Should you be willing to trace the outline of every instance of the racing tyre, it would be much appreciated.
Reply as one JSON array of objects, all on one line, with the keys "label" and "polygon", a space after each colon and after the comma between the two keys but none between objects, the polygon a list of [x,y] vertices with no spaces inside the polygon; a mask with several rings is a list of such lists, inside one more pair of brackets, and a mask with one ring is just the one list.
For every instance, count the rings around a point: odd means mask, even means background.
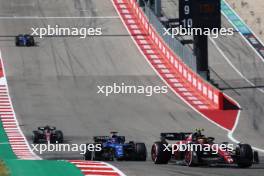
[{"label": "racing tyre", "polygon": [[85,154],[84,155],[84,160],[92,160],[92,152],[88,150],[87,150]]},{"label": "racing tyre", "polygon": [[147,155],[147,151],[146,147],[144,143],[136,143],[135,145],[136,159],[139,161],[146,161]]},{"label": "racing tyre", "polygon": [[55,130],[56,140],[58,143],[62,143],[63,141],[63,135],[62,131],[58,130],[56,132]]},{"label": "racing tyre", "polygon": [[251,166],[252,166],[253,160],[253,152],[251,146],[248,144],[240,144],[239,147],[236,148],[237,163],[238,167],[243,168],[247,168]]},{"label": "racing tyre", "polygon": [[39,139],[38,132],[37,131],[33,131],[32,139],[34,144],[37,143],[39,143]]},{"label": "racing tyre", "polygon": [[33,36],[30,36],[28,42],[27,46],[35,46],[35,42]]},{"label": "racing tyre", "polygon": [[195,151],[187,151],[185,154],[185,155],[184,159],[187,166],[192,167],[197,166],[199,163],[199,153]]},{"label": "racing tyre", "polygon": [[255,151],[254,150],[253,155],[254,162],[258,164],[259,162],[259,156],[257,151]]},{"label": "racing tyre", "polygon": [[[103,158],[101,157],[101,160],[110,161],[114,161],[115,159],[115,152],[113,148],[109,148],[107,152],[106,150],[106,153],[102,152],[104,153],[99,152],[95,152],[96,155],[103,156]],[[118,159],[120,161],[123,159]]]},{"label": "racing tyre", "polygon": [[151,152],[151,157],[154,163],[157,164],[167,164],[168,162],[171,158],[171,152],[169,151],[164,151],[165,147],[166,146],[162,145],[167,143],[160,142],[156,142],[152,145]]},{"label": "racing tyre", "polygon": [[[104,148],[100,151],[94,151],[93,153],[93,157],[92,155],[93,160],[100,161],[114,161],[115,159],[115,152],[113,148],[109,147],[106,147]],[[121,159],[117,159],[119,158],[116,159],[121,161]]]},{"label": "racing tyre", "polygon": [[17,35],[15,38],[15,45],[18,46],[19,46],[19,37]]}]

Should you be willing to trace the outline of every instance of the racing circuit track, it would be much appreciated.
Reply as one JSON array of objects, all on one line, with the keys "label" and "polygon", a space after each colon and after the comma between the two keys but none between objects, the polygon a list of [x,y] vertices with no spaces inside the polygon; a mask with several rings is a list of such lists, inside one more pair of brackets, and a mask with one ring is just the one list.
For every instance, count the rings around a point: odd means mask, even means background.
[{"label": "racing circuit track", "polygon": [[[257,55],[255,51],[248,45],[238,32],[235,32],[234,36],[219,36],[219,38],[209,40],[209,63],[211,72],[211,76],[214,81],[219,84],[219,88],[238,102],[242,108],[238,124],[234,132],[234,136],[237,140],[250,143],[256,147],[264,149],[264,144],[263,140],[264,135],[263,126],[264,120],[263,113],[264,103],[263,99],[264,93],[264,59]],[[178,0],[163,0],[163,10],[168,18],[173,18],[177,17],[172,9],[178,8]],[[222,27],[229,28],[233,27],[226,18],[222,16]]]},{"label": "racing circuit track", "polygon": [[[220,141],[228,141],[227,132],[211,123],[202,117],[185,104],[171,91],[165,95],[154,95],[150,97],[139,95],[114,95],[106,97],[97,93],[97,85],[105,85],[124,82],[130,85],[165,85],[150,67],[133,42],[118,16],[110,0],[49,0],[45,1],[31,0],[12,0],[8,1],[0,0],[1,16],[28,16],[55,17],[75,16],[86,17],[90,16],[97,17],[112,17],[106,18],[54,19],[14,19],[0,18],[0,46],[4,62],[11,95],[16,113],[22,129],[30,142],[31,133],[37,126],[49,124],[55,126],[63,131],[67,142],[74,143],[86,143],[95,135],[104,135],[113,130],[118,131],[129,140],[144,141],[149,148],[154,141],[159,139],[159,133],[163,131],[189,131],[195,128],[206,128],[206,132]],[[257,175],[264,171],[264,166],[261,164],[250,169],[224,168],[220,167],[214,168],[190,168],[183,166],[177,166],[173,164],[155,166],[148,157],[148,162],[115,162],[111,163],[130,176],[141,175],[165,176],[170,175],[187,175],[198,176],[207,175],[211,176],[234,175]],[[232,95],[246,110],[255,107],[259,107],[259,111],[254,110],[242,113],[235,134],[238,140],[246,140],[260,147],[264,146],[263,141],[257,139],[263,136],[263,129],[254,130],[251,123],[251,113],[257,113],[254,117],[256,125],[264,124],[261,117],[263,106],[262,94],[257,89],[241,89],[237,90],[227,90],[228,94]],[[47,37],[43,39],[36,39],[39,46],[30,48],[15,48],[13,38],[8,36],[14,36],[20,33],[30,33],[30,27],[43,27],[49,25],[57,24],[70,27],[75,25],[82,26],[102,27],[104,36],[81,39],[77,37]],[[245,69],[253,65],[258,59],[237,33],[232,39],[220,39],[216,42],[228,53],[228,57],[233,60],[250,79],[263,78],[263,73],[258,72],[264,63],[256,64],[257,69]],[[214,56],[212,69],[219,74],[219,81],[228,78],[227,83],[237,86],[236,79],[242,86],[246,86],[245,82],[236,74],[215,47],[210,44],[210,56]],[[80,159],[83,157],[77,153],[45,153],[42,157],[48,159]],[[247,99],[254,94],[254,104]],[[241,57],[237,58],[238,52]]]}]

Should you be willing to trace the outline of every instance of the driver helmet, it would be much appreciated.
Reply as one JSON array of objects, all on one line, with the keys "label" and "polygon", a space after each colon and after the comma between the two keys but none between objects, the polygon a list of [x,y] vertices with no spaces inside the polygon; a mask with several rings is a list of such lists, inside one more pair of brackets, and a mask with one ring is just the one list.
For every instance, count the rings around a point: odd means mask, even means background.
[{"label": "driver helmet", "polygon": [[116,135],[113,135],[111,141],[112,143],[116,143],[118,140]]},{"label": "driver helmet", "polygon": [[206,138],[202,137],[200,137],[196,140],[201,144],[205,144],[206,142]]},{"label": "driver helmet", "polygon": [[51,130],[49,126],[47,124],[44,128],[45,131],[49,132]]}]

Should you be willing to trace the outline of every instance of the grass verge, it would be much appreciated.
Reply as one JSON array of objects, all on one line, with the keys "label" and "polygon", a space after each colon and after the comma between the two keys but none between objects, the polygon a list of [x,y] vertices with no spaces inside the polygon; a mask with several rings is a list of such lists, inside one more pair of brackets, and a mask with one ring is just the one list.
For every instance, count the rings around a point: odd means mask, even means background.
[{"label": "grass verge", "polygon": [[0,160],[0,176],[9,176],[10,175],[9,172],[8,168],[6,166],[3,161]]}]

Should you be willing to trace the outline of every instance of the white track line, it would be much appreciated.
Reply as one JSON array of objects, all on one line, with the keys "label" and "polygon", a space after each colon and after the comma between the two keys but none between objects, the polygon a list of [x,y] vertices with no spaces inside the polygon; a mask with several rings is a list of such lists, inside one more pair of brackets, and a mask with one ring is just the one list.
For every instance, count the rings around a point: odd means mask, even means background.
[{"label": "white track line", "polygon": [[[264,63],[264,59],[260,54],[252,45],[244,36],[239,30],[227,16],[222,12],[222,14],[229,22],[239,33],[246,42],[255,52],[260,58],[262,62],[263,61]],[[262,41],[246,23],[242,19],[229,4],[224,0],[226,5],[230,8],[233,12],[244,24],[256,38],[257,39],[258,39],[261,44],[264,45]]]},{"label": "white track line", "polygon": [[101,162],[107,165],[108,167],[113,168],[115,172],[116,172],[121,176],[126,176],[123,172],[116,167],[108,163],[104,162]]},{"label": "white track line", "polygon": [[[212,38],[211,37],[209,38],[220,53],[232,68],[244,79],[250,84],[253,86],[256,86],[250,81],[240,72],[239,71],[232,63],[220,48]],[[240,141],[236,140],[233,136],[234,131],[235,131],[238,124],[241,112],[241,107],[237,101],[232,98],[233,97],[227,96],[231,99],[236,103],[239,108],[238,114],[236,120],[235,124],[232,130],[228,132],[228,138],[232,141],[236,143],[240,143]],[[255,147],[252,147],[253,149],[264,153],[264,149],[259,148]],[[263,94],[264,92],[264,90],[258,88],[258,90],[260,90]]]},{"label": "white track line", "polygon": [[[10,103],[9,104],[12,110],[13,115],[17,129],[23,139],[24,140],[27,147],[27,148],[32,155],[32,158],[39,159],[41,159],[38,155],[33,152],[29,144],[24,135],[24,134],[20,128],[17,119],[14,109],[13,105],[9,92],[9,90],[6,78],[6,73],[4,65],[4,62],[2,56],[1,49],[0,51],[0,60],[2,67],[3,73],[3,77],[0,79],[0,83],[6,85],[6,90],[10,100]],[[24,158],[18,155],[14,151],[12,147],[11,147],[15,155],[16,154],[17,156],[17,157]],[[6,128],[3,127],[5,131],[6,131]],[[10,142],[10,139],[9,140]]]},{"label": "white track line", "polygon": [[[240,115],[240,111],[239,109],[235,124],[232,130],[231,131],[227,129],[216,123],[201,113],[190,104],[175,91],[164,79],[157,71],[152,65],[148,59],[147,60],[146,56],[138,45],[132,35],[131,38],[140,52],[144,57],[147,62],[154,71],[161,79],[171,90],[173,92],[184,102],[191,108],[196,112],[209,121],[222,129],[228,132],[228,135],[227,135],[230,140],[236,143],[238,143],[240,142],[233,137],[233,133],[235,130],[237,126],[239,119]],[[115,8],[120,17],[121,20],[130,35],[130,32],[123,19],[121,15],[115,5],[114,6]],[[264,150],[256,147],[253,147],[253,149],[264,153]],[[236,101],[232,98],[225,94],[227,96],[231,99],[236,103],[239,108],[240,106],[237,101]],[[223,53],[221,49],[217,46],[217,48],[219,48],[221,52],[222,53]],[[111,0],[113,4],[114,4],[113,0]]]},{"label": "white track line", "polygon": [[203,117],[210,122],[214,124],[225,131],[229,132],[231,130],[229,130],[218,124],[200,112],[195,108],[186,100],[174,90],[171,86],[159,73],[155,68],[150,62],[147,57],[143,52],[131,34],[131,33],[127,26],[118,10],[115,5],[113,1],[114,0],[111,0],[116,10],[119,15],[122,22],[125,27],[130,35],[131,38],[134,43],[149,65],[153,70],[156,74],[157,75],[158,75],[165,85],[167,85],[172,92],[185,103],[192,109]]},{"label": "white track line", "polygon": [[[216,43],[210,36],[209,38],[210,40],[216,48],[228,63],[239,75],[241,77],[252,86],[256,87],[256,85],[245,77],[232,63],[230,60],[220,48]],[[260,88],[257,88],[257,90],[258,90],[262,93],[264,93],[264,90]]]},{"label": "white track line", "polygon": [[[29,144],[19,126],[11,100],[11,96],[10,99],[10,106],[13,112],[13,118],[11,123],[15,125],[17,129],[15,133],[11,133],[6,129],[10,129],[11,128],[6,128],[10,122],[8,122],[2,121],[4,129],[8,137],[8,142],[6,142],[0,143],[0,145],[10,145],[12,150],[17,157],[21,159],[34,159],[32,160],[41,159],[38,155],[34,153],[29,145]],[[124,173],[114,166],[108,163],[102,162],[97,162],[103,164],[107,165],[104,167],[108,168],[112,168],[114,170],[112,171],[102,170],[99,172],[104,172],[107,174],[101,174],[102,176],[105,175],[109,175],[109,171],[116,175],[115,173],[119,174],[119,176],[126,176]],[[8,86],[7,81],[5,75],[4,65],[2,57],[1,50],[0,51],[0,62],[2,63],[3,71],[3,76],[1,79],[0,83],[5,83],[7,92],[8,92]],[[81,166],[78,167],[78,163],[74,165],[77,167],[83,172],[87,171],[88,170],[83,170]],[[95,171],[91,170],[89,172],[98,172],[100,171]],[[84,162],[85,164],[85,161],[79,160],[80,163]],[[0,121],[2,120],[0,117]],[[86,167],[88,166],[84,166],[84,168]],[[8,94],[10,97],[9,93]]]}]

